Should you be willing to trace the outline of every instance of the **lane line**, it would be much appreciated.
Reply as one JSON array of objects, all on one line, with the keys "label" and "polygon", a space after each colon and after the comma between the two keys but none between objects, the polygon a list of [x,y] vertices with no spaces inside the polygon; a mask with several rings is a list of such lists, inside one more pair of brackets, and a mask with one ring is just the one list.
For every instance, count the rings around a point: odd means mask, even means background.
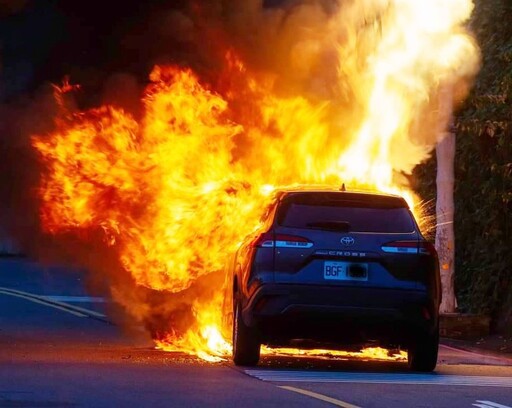
[{"label": "lane line", "polygon": [[112,323],[106,319],[106,315],[92,310],[61,302],[54,300],[47,299],[46,297],[5,287],[0,287],[1,292],[7,294],[19,295],[20,297],[24,297],[28,300],[37,300],[43,304],[55,306],[77,313],[83,314],[87,317],[91,317],[96,318],[107,323]]},{"label": "lane line", "polygon": [[391,374],[375,373],[356,373],[320,371],[272,370],[258,370],[248,369],[245,373],[263,381],[274,382],[319,383],[355,383],[378,384],[430,385],[457,386],[501,387],[506,388],[512,388],[512,377],[469,376],[434,374],[405,374],[395,373]]},{"label": "lane line", "polygon": [[331,404],[337,406],[345,408],[362,408],[360,407],[343,401],[310,391],[299,388],[288,386],[277,386],[279,388],[294,392],[320,400]]},{"label": "lane line", "polygon": [[49,307],[63,311],[79,317],[88,317],[87,315],[67,308],[62,307],[58,305],[43,301],[40,300],[31,296],[27,296],[20,294],[2,290],[0,288],[0,294],[21,298],[29,301]]},{"label": "lane line", "polygon": [[109,301],[102,297],[77,296],[52,295],[43,295],[44,298],[52,301],[56,301],[70,303],[106,303]]},{"label": "lane line", "polygon": [[[480,404],[473,404],[471,405],[484,408],[511,408],[511,407],[500,404],[490,401],[477,400],[476,402]],[[481,404],[483,405],[478,405]]]}]

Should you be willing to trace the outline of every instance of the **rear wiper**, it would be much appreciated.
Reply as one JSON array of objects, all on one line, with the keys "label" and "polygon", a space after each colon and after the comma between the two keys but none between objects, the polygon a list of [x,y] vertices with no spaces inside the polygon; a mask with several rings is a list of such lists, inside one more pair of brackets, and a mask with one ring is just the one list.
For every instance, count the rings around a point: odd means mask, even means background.
[{"label": "rear wiper", "polygon": [[314,228],[329,230],[334,231],[345,232],[349,232],[351,228],[351,227],[350,223],[345,221],[320,221],[316,222],[306,223],[307,227]]}]

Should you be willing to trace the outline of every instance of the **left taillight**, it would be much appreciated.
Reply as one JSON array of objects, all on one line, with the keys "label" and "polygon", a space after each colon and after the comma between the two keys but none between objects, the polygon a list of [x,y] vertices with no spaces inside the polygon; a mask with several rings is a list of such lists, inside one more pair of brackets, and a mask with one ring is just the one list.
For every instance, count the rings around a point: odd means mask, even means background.
[{"label": "left taillight", "polygon": [[252,242],[252,247],[262,247],[291,248],[310,248],[313,246],[313,242],[312,242],[306,238],[299,236],[280,234],[273,234],[268,232],[260,235]]}]

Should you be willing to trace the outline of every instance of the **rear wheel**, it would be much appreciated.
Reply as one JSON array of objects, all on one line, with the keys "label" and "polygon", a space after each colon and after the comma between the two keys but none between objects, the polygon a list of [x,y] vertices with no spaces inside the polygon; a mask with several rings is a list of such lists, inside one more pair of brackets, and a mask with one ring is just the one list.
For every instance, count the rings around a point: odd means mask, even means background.
[{"label": "rear wheel", "polygon": [[257,331],[253,328],[246,326],[241,315],[241,308],[239,302],[236,302],[233,321],[233,360],[236,366],[253,366],[258,363],[260,356],[260,345]]},{"label": "rear wheel", "polygon": [[425,334],[422,336],[418,336],[409,347],[408,354],[408,364],[410,369],[414,371],[426,372],[430,372],[434,370],[437,363],[439,340],[439,333],[437,329],[434,334]]}]

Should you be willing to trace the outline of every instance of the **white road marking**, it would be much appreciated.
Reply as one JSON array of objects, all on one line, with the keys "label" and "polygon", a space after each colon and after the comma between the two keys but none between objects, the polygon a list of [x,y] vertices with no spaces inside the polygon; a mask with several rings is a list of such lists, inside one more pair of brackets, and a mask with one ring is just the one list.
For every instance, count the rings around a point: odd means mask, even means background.
[{"label": "white road marking", "polygon": [[66,303],[48,299],[44,296],[37,295],[30,293],[4,287],[0,287],[0,293],[15,296],[29,300],[33,302],[56,308],[81,317],[87,317],[91,316],[96,317],[103,319],[106,318],[106,315],[92,310],[72,305]]},{"label": "white road marking", "polygon": [[74,311],[67,308],[62,307],[58,305],[43,301],[35,297],[31,296],[25,296],[25,295],[8,291],[0,290],[0,294],[4,294],[10,296],[21,298],[32,302],[57,309],[71,314],[80,317],[87,317],[87,315],[80,312]]},{"label": "white road marking", "polygon": [[276,382],[297,382],[320,383],[364,383],[387,384],[424,385],[472,386],[512,388],[512,377],[469,376],[434,374],[394,373],[353,373],[330,371],[311,371],[289,370],[265,370],[247,369],[245,373],[263,381]]},{"label": "white road marking", "polygon": [[471,404],[474,406],[481,408],[511,408],[511,407],[493,402],[491,401],[487,401],[477,400],[476,402],[480,404]]},{"label": "white road marking", "polygon": [[44,298],[54,301],[66,302],[71,303],[105,303],[108,301],[104,298],[100,297],[77,296],[48,295],[45,295]]},{"label": "white road marking", "polygon": [[343,401],[310,391],[299,388],[288,386],[279,386],[279,388],[284,389],[304,395],[326,402],[331,404],[337,406],[345,408],[360,408],[360,407]]}]

